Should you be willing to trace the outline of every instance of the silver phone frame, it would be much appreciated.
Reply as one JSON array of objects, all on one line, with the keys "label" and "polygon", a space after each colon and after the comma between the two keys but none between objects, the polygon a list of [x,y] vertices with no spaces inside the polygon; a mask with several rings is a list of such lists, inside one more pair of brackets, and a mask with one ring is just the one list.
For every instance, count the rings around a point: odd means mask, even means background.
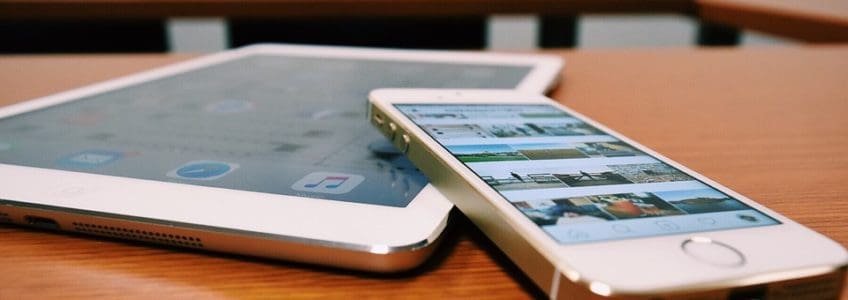
[{"label": "silver phone frame", "polygon": [[[692,170],[589,118],[542,95],[529,94],[506,90],[393,89],[379,89],[370,93],[372,123],[388,136],[395,137],[396,146],[407,149],[407,156],[431,178],[431,182],[447,196],[543,290],[553,298],[586,297],[618,297],[627,298],[678,297],[685,298],[691,296],[725,297],[734,290],[762,285],[777,289],[808,280],[819,280],[838,283],[836,288],[841,288],[848,264],[848,252],[837,243]],[[774,218],[783,223],[770,226],[719,230],[714,232],[742,232],[757,233],[780,227],[792,230],[784,232],[793,236],[802,235],[822,246],[828,246],[826,263],[785,270],[776,270],[683,286],[670,286],[649,290],[643,288],[610,284],[605,279],[586,276],[584,268],[577,268],[564,258],[563,248],[589,250],[601,243],[610,247],[628,245],[629,240],[666,239],[703,235],[699,233],[684,233],[660,236],[572,245],[560,245],[516,209],[499,194],[396,108],[394,104],[440,104],[550,104],[660,160]],[[383,119],[383,124],[394,123],[397,130],[379,124],[373,118]]]}]

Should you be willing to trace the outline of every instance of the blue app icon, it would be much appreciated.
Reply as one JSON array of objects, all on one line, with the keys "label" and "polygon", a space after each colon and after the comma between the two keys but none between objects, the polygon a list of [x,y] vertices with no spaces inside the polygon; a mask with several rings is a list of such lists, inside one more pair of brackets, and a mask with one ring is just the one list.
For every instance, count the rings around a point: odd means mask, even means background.
[{"label": "blue app icon", "polygon": [[196,180],[214,180],[222,177],[231,172],[239,167],[239,164],[215,161],[191,161],[167,173],[167,176],[174,178]]},{"label": "blue app icon", "polygon": [[105,165],[113,162],[119,159],[123,156],[123,152],[119,152],[104,150],[87,150],[82,152],[76,153],[63,158],[57,161],[57,164],[63,166],[73,168],[84,168],[89,169]]}]

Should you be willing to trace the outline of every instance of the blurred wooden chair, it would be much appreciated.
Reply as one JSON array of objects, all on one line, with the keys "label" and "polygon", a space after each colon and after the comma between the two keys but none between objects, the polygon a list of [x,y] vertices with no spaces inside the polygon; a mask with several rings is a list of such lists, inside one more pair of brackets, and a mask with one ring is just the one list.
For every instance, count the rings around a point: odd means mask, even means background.
[{"label": "blurred wooden chair", "polygon": [[848,1],[840,0],[696,0],[699,18],[705,21],[716,25],[713,34],[722,34],[730,38],[738,38],[738,28],[754,30],[811,43],[823,43],[848,42]]}]

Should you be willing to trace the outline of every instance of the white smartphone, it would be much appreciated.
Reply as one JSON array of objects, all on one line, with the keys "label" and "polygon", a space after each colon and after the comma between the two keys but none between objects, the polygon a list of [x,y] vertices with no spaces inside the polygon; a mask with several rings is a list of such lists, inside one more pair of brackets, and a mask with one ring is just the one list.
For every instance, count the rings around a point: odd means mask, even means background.
[{"label": "white smartphone", "polygon": [[563,61],[548,56],[277,45],[258,45],[217,54],[6,107],[0,109],[0,222],[4,222],[169,245],[227,252],[381,272],[406,270],[423,262],[444,230],[452,206],[400,152],[366,121],[366,95],[375,87],[501,87],[541,93],[555,83]]},{"label": "white smartphone", "polygon": [[625,137],[588,118],[541,95],[502,90],[379,89],[370,93],[370,120],[430,178],[432,183],[482,230],[551,298],[576,299],[591,297],[714,299],[837,299],[841,292],[848,256],[843,246]]}]

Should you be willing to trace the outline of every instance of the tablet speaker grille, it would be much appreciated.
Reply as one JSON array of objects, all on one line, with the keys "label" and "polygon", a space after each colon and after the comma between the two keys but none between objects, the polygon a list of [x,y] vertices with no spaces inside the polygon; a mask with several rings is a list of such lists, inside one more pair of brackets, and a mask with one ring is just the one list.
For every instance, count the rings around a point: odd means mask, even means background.
[{"label": "tablet speaker grille", "polygon": [[121,227],[109,226],[86,223],[73,222],[74,230],[78,232],[103,236],[163,244],[183,247],[202,248],[204,247],[201,239],[195,237],[136,229]]}]

